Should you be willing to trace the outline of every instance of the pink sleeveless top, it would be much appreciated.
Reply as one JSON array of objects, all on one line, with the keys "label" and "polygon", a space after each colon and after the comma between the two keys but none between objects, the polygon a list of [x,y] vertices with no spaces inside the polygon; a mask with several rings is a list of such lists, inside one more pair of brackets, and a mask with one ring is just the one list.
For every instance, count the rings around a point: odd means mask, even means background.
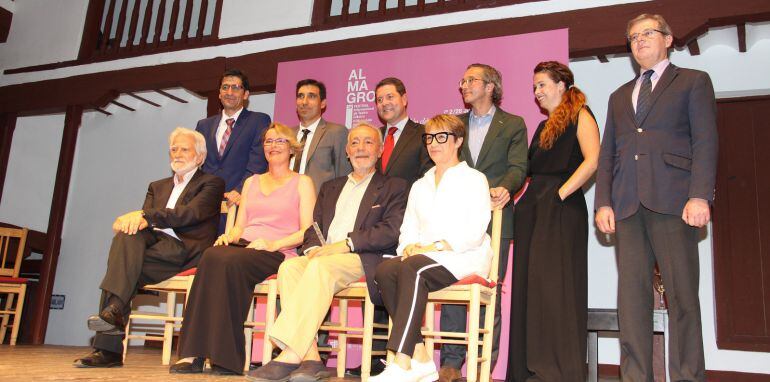
[{"label": "pink sleeveless top", "polygon": [[[246,212],[246,225],[242,236],[244,240],[251,241],[260,238],[272,241],[290,235],[300,229],[298,184],[300,176],[296,175],[284,185],[274,190],[268,196],[263,193],[260,186],[259,175],[253,175],[251,184],[248,194],[244,196],[249,202]],[[285,248],[280,250],[288,258],[297,256],[295,248]]]}]

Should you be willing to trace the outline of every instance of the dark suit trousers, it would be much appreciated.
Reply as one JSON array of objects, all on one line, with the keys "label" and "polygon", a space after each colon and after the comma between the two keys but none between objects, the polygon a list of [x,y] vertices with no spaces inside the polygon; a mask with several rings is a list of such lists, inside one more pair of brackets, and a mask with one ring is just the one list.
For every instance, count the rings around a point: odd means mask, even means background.
[{"label": "dark suit trousers", "polygon": [[672,381],[705,381],[705,370],[698,288],[699,284],[698,229],[685,224],[679,216],[656,213],[640,205],[638,211],[630,217],[616,222],[619,277],[618,306],[621,355],[621,373],[624,381],[653,382],[652,354],[653,334],[652,326],[653,296],[652,284],[655,260],[657,260],[663,280],[669,305],[669,370]]},{"label": "dark suit trousers", "polygon": [[[510,246],[510,239],[501,238],[498,274],[498,278],[499,282],[497,288],[498,298],[496,299],[494,321],[492,352],[492,369],[495,365],[498,357],[501,331],[501,299],[502,282],[505,277],[508,261],[508,257]],[[461,332],[465,332],[467,325],[467,306],[445,304],[441,306],[441,313],[440,326],[442,331]],[[465,361],[467,348],[465,345],[445,344],[441,346],[440,361],[440,365],[460,369]],[[480,312],[480,325],[484,324],[485,310],[483,306]]]},{"label": "dark suit trousers", "polygon": [[[130,302],[139,287],[159,282],[173,276],[181,271],[187,259],[187,252],[182,242],[166,234],[148,229],[143,229],[133,236],[118,232],[113,239],[110,249],[106,273],[100,287],[103,291],[100,304],[100,311],[105,307],[110,296],[114,295],[124,303],[124,317],[130,313]],[[108,335],[97,333],[94,338],[93,348],[119,353],[123,352],[122,335]]]}]

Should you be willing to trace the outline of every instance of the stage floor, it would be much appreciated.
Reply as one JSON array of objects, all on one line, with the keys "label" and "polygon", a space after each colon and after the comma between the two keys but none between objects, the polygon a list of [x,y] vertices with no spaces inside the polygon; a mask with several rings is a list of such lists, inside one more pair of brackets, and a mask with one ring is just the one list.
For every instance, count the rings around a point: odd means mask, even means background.
[{"label": "stage floor", "polygon": [[[205,381],[244,380],[240,377],[228,377],[216,376],[206,373],[194,375],[172,375],[168,373],[168,366],[161,365],[160,349],[130,348],[125,366],[117,368],[101,369],[76,368],[71,365],[74,360],[89,353],[91,349],[87,347],[78,347],[47,345],[40,346],[20,345],[14,346],[0,345],[0,381],[129,381],[133,382],[144,381]],[[358,381],[357,377],[343,379],[331,378],[328,382]],[[618,381],[616,379],[600,379],[600,382]]]}]

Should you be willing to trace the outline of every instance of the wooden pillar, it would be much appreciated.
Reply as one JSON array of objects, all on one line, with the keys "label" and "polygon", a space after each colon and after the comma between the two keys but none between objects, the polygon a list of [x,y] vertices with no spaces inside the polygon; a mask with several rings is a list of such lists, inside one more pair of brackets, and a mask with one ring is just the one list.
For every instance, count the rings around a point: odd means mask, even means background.
[{"label": "wooden pillar", "polygon": [[15,113],[0,113],[0,202],[2,198],[9,159],[13,136],[16,124],[16,119],[17,117]]},{"label": "wooden pillar", "polygon": [[61,237],[72,170],[78,132],[81,122],[83,107],[79,106],[67,106],[57,172],[50,212],[47,233],[47,241],[41,265],[41,273],[32,314],[32,344],[44,344],[49,314],[49,308],[55,277],[61,243]]}]

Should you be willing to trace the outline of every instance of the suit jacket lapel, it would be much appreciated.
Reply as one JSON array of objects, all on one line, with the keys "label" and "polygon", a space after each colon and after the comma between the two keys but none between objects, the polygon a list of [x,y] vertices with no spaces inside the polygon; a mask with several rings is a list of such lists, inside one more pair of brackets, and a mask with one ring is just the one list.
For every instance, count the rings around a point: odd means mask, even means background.
[{"label": "suit jacket lapel", "polygon": [[329,195],[324,198],[325,203],[324,208],[324,221],[322,222],[323,226],[324,236],[328,238],[328,231],[336,213],[336,205],[342,190],[348,178],[340,178],[330,183],[332,188],[329,192]]},{"label": "suit jacket lapel", "polygon": [[310,162],[313,155],[317,147],[325,132],[326,125],[324,120],[320,119],[318,124],[316,128],[310,143],[310,147],[308,149],[307,155],[306,166]]},{"label": "suit jacket lapel", "polygon": [[389,170],[390,170],[400,154],[409,143],[412,139],[421,139],[421,137],[417,137],[417,129],[414,122],[410,120],[408,120],[398,140],[391,153],[385,173],[387,174]]},{"label": "suit jacket lapel", "polygon": [[237,140],[238,136],[245,130],[244,127],[246,123],[246,120],[250,112],[244,108],[238,118],[235,122],[223,154],[222,157],[223,159],[227,155],[231,148]]},{"label": "suit jacket lapel", "polygon": [[172,177],[167,179],[166,181],[162,183],[162,187],[158,190],[159,194],[153,199],[153,207],[158,208],[165,208],[166,204],[167,204],[174,186],[174,178],[172,178],[176,175],[172,171]]},{"label": "suit jacket lapel", "polygon": [[635,111],[633,101],[633,91],[635,84],[638,79],[638,78],[626,84],[625,84],[621,92],[622,95],[621,98],[623,100],[622,105],[631,121],[635,121]]},{"label": "suit jacket lapel", "polygon": [[[182,192],[179,196],[174,207],[180,206],[180,202],[184,200],[189,191],[193,188],[194,184],[198,181],[202,173],[200,169],[197,169],[188,183]],[[173,177],[172,179],[172,189],[173,187]],[[169,190],[169,198],[171,192]],[[168,198],[165,199],[168,201]]]},{"label": "suit jacket lapel", "polygon": [[643,124],[646,118],[649,114],[658,99],[665,90],[671,83],[678,73],[678,68],[672,64],[669,64],[668,66],[661,75],[653,90],[651,94],[650,105],[644,113],[640,116],[639,123],[639,127]]},{"label": "suit jacket lapel", "polygon": [[469,148],[468,141],[469,123],[469,119],[471,111],[467,113],[459,116],[459,117],[463,122],[466,128],[465,130],[465,134],[461,151],[462,152],[462,156],[461,160],[465,160],[470,167],[475,168],[475,164]]},{"label": "suit jacket lapel", "polygon": [[218,160],[219,158],[217,140],[216,138],[218,127],[222,117],[222,113],[221,111],[214,120],[207,138],[208,151],[214,153]]},{"label": "suit jacket lapel", "polygon": [[502,119],[503,115],[499,107],[496,110],[491,122],[487,133],[485,137],[476,162],[476,168],[480,168],[480,164],[482,163],[489,151],[495,139],[500,133],[504,127],[504,123]]},{"label": "suit jacket lapel", "polygon": [[361,201],[354,226],[358,229],[363,229],[363,225],[369,212],[372,208],[378,196],[383,185],[383,176],[375,171]]}]

